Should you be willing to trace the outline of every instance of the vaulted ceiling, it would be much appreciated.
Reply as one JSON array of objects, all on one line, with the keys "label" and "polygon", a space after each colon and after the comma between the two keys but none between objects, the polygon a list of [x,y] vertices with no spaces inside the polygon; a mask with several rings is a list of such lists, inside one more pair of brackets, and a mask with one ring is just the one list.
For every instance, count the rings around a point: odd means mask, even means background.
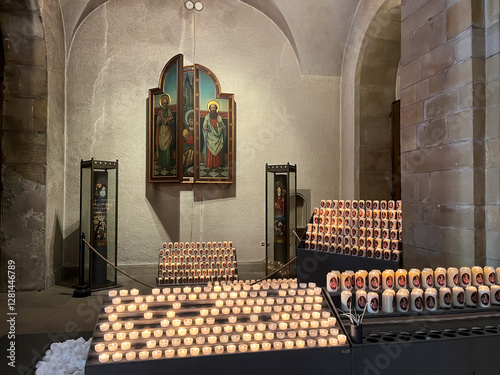
[{"label": "vaulted ceiling", "polygon": [[[296,55],[304,74],[328,76],[340,76],[341,67],[344,50],[353,18],[360,0],[316,0],[312,1],[296,0],[238,0],[256,9],[272,20],[288,39]],[[97,8],[110,0],[60,0],[64,20],[66,41],[66,45],[70,46],[71,41],[80,24]],[[184,0],[178,0],[180,4],[184,4]],[[212,0],[207,0],[207,5]]]}]

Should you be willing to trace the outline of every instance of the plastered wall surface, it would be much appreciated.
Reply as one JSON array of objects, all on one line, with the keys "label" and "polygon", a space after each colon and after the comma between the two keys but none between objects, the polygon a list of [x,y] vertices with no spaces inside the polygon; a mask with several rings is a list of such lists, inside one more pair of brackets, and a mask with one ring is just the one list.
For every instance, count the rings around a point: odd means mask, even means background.
[{"label": "plastered wall surface", "polygon": [[[79,218],[79,171],[81,159],[119,160],[119,264],[154,264],[158,246],[178,234],[181,241],[215,240],[224,239],[234,240],[240,261],[259,261],[264,259],[264,249],[260,246],[265,237],[265,164],[297,163],[298,167],[298,188],[312,189],[312,204],[326,197],[338,197],[340,178],[339,127],[340,79],[335,77],[303,76],[292,48],[279,29],[265,16],[249,6],[235,1],[207,1],[202,12],[188,12],[181,2],[112,0],[97,8],[81,25],[73,38],[67,64],[65,207],[64,233],[66,255],[74,250]],[[193,187],[146,183],[146,128],[148,90],[157,86],[160,73],[167,61],[178,53],[184,53],[185,65],[197,63],[207,66],[217,75],[223,91],[234,93],[237,105],[236,138],[236,182],[232,187],[200,186]],[[177,215],[179,219],[177,227],[170,218]]]}]

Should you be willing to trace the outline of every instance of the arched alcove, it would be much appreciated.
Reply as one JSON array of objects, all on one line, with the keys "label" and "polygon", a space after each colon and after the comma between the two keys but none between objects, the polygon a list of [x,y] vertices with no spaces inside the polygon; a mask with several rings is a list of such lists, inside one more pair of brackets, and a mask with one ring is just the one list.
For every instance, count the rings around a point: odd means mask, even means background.
[{"label": "arched alcove", "polygon": [[400,184],[400,173],[394,159],[399,158],[399,127],[394,128],[395,124],[393,115],[398,113],[393,104],[396,100],[397,75],[401,50],[401,30],[400,26],[401,10],[399,1],[387,0],[378,10],[367,29],[361,47],[357,70],[357,107],[359,123],[358,145],[359,159],[359,197],[365,199],[394,199],[395,183]]}]

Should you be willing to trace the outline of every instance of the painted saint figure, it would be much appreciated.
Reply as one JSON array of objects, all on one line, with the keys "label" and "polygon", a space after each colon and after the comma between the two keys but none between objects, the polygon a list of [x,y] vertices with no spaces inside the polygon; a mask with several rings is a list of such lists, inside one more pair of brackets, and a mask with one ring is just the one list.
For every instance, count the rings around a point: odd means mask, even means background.
[{"label": "painted saint figure", "polygon": [[223,150],[226,133],[226,128],[221,117],[218,113],[220,106],[218,102],[214,100],[208,102],[209,112],[205,118],[203,124],[203,131],[204,141],[203,152],[205,159],[205,165],[207,169],[214,168],[221,168],[223,164]]},{"label": "painted saint figure", "polygon": [[174,161],[171,153],[171,149],[174,144],[174,118],[171,111],[168,107],[170,103],[170,96],[167,94],[163,94],[160,99],[160,103],[161,109],[157,112],[156,123],[156,145],[158,161],[159,165],[163,168],[166,168],[174,166]]},{"label": "painted saint figure", "polygon": [[184,144],[183,149],[183,154],[184,158],[183,162],[184,176],[193,175],[193,171],[192,168],[194,164],[194,110],[190,110],[186,112],[185,121],[183,133]]}]

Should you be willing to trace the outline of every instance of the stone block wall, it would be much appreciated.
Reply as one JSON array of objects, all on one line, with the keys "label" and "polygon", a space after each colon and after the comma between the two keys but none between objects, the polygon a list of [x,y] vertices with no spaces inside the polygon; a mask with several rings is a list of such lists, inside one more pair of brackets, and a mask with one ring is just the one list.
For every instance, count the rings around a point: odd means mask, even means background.
[{"label": "stone block wall", "polygon": [[485,185],[486,189],[485,198],[485,211],[486,216],[485,220],[486,234],[486,258],[488,263],[499,258],[500,230],[500,122],[500,59],[499,16],[500,0],[486,0],[485,23],[485,55],[486,59],[485,64],[486,74],[485,83],[486,87],[485,140]]},{"label": "stone block wall", "polygon": [[[0,264],[5,265],[10,258],[16,262],[16,286],[17,290],[30,289],[44,289],[45,283],[46,176],[47,152],[47,75],[45,38],[39,10],[34,0],[12,2],[1,2],[0,7],[0,27],[2,34],[5,60],[4,79],[4,94],[2,126],[2,187],[1,228],[0,246],[1,250]],[[0,289],[5,290],[7,271],[0,274]]]},{"label": "stone block wall", "polygon": [[[494,33],[496,21],[496,44],[498,48],[498,1],[455,0],[407,0],[402,2],[401,108],[402,194],[404,212],[405,266],[484,264],[488,253],[488,263],[497,264],[500,254],[498,249],[489,249],[492,236],[498,235],[498,229],[493,229],[491,223],[498,219],[498,209],[495,217],[494,191],[498,195],[499,181],[494,182],[495,166],[488,161],[489,149],[497,158],[498,152],[486,134],[487,120],[498,106],[498,87],[493,87],[498,80],[493,73],[487,75],[489,65],[494,65],[494,53],[488,56],[488,35]],[[497,7],[497,17],[491,17],[491,8]],[[498,59],[495,68],[498,74]]]},{"label": "stone block wall", "polygon": [[392,151],[393,139],[391,119],[391,103],[396,100],[395,86],[400,56],[400,6],[388,2],[385,6],[381,7],[368,27],[362,48],[364,52],[360,68],[359,97],[359,195],[360,199],[392,199],[391,193],[393,189]]}]

